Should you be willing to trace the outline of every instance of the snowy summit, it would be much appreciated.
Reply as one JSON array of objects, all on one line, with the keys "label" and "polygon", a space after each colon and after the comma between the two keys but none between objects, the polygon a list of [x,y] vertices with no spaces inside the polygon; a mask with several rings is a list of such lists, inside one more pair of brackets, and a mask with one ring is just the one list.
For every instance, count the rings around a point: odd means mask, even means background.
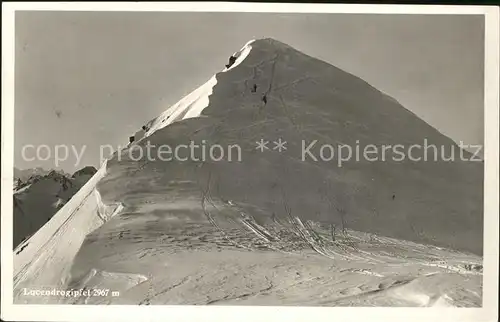
[{"label": "snowy summit", "polygon": [[[324,305],[329,306],[481,306],[482,252],[482,196],[478,187],[482,186],[482,169],[479,164],[457,160],[452,162],[370,161],[346,162],[340,167],[333,161],[319,160],[320,146],[421,144],[424,137],[434,145],[457,146],[454,142],[388,96],[358,77],[273,39],[261,39],[249,42],[229,57],[227,65],[205,83],[145,125],[143,137],[135,138],[130,147],[190,144],[238,145],[241,149],[241,161],[193,158],[187,161],[135,160],[125,151],[108,159],[86,184],[38,231],[15,249],[15,303],[152,304]],[[21,295],[24,287],[43,285],[61,289],[106,288],[119,292],[119,297],[29,297]],[[255,145],[261,140],[270,144],[260,152]],[[313,146],[303,159],[303,144]],[[276,149],[272,142],[281,142],[283,149]]]}]

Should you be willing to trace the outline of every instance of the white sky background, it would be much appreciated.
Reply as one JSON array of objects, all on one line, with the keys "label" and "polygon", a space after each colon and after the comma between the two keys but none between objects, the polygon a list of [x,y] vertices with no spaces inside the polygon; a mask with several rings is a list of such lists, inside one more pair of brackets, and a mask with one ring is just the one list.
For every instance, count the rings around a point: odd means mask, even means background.
[{"label": "white sky background", "polygon": [[108,144],[115,146],[127,143],[129,137],[144,124],[224,68],[229,56],[252,38],[271,37],[286,43],[305,53],[328,62],[363,79],[396,99],[406,107],[455,141],[483,144],[484,16],[309,14],[124,12],[17,12],[16,17],[15,165],[20,168],[38,167],[55,168],[53,160],[28,162],[21,159],[21,146],[32,144],[87,146],[82,162],[75,167],[75,157],[61,164],[62,169],[71,172],[86,165],[97,165],[99,161],[99,145]]}]

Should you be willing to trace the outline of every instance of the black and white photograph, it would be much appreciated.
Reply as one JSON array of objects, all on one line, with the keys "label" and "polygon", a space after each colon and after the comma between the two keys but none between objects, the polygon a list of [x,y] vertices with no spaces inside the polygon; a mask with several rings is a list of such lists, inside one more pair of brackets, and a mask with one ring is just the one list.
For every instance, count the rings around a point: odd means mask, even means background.
[{"label": "black and white photograph", "polygon": [[[190,318],[230,321],[241,315],[248,321],[291,318],[331,321],[342,308],[357,309],[337,316],[363,321],[390,320],[389,310],[370,313],[373,308],[406,308],[394,320],[493,321],[498,317],[498,149],[499,40],[498,8],[483,6],[328,5],[232,3],[89,4],[81,3],[11,4],[3,14],[2,84],[2,319],[76,321],[117,318],[186,321]],[[274,309],[272,315],[252,315]]]}]

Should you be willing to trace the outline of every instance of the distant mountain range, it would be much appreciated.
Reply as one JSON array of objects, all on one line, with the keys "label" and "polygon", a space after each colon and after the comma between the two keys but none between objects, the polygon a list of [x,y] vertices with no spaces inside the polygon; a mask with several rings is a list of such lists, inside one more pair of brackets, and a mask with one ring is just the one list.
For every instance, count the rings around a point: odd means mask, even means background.
[{"label": "distant mountain range", "polygon": [[30,177],[35,176],[40,176],[47,175],[49,172],[53,171],[57,171],[62,174],[71,176],[62,170],[48,170],[41,167],[31,168],[25,169],[21,169],[14,167],[14,172],[13,176],[16,182],[18,178],[22,181],[27,181]]},{"label": "distant mountain range", "polygon": [[92,176],[97,170],[93,167],[86,167],[77,171],[72,175],[60,170],[47,170],[39,167],[30,169],[22,169],[14,168],[14,189],[13,193],[14,203],[14,248],[23,240],[29,237],[48,221]]}]

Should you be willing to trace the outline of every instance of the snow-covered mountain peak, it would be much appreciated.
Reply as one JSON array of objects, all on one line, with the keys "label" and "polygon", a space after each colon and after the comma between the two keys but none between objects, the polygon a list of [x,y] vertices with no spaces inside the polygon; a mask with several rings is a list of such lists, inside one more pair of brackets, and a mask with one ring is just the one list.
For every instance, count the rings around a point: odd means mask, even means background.
[{"label": "snow-covered mountain peak", "polygon": [[[61,208],[55,216],[14,250],[14,296],[16,303],[131,304],[210,304],[370,306],[480,306],[482,269],[482,165],[459,160],[429,162],[397,161],[385,146],[413,147],[426,138],[430,144],[449,146],[454,143],[400,105],[358,77],[273,39],[265,38],[247,42],[240,50],[228,55],[229,63],[206,83],[170,107],[143,127],[131,143],[148,149],[139,160],[130,153],[117,154],[105,162],[89,181],[64,205],[56,200],[50,205]],[[26,297],[22,290],[41,286],[59,289],[112,289],[121,296],[102,298]],[[376,160],[358,159],[353,151],[364,151],[367,145],[382,148]],[[188,151],[168,161],[162,158],[165,145]],[[340,165],[338,152],[342,146],[351,146],[353,154]],[[268,149],[255,149],[260,140],[269,142]],[[287,147],[282,151],[271,146],[283,140]],[[412,155],[413,159],[423,157],[424,150]],[[191,143],[199,149],[186,149]],[[331,157],[322,153],[331,149]]]}]

